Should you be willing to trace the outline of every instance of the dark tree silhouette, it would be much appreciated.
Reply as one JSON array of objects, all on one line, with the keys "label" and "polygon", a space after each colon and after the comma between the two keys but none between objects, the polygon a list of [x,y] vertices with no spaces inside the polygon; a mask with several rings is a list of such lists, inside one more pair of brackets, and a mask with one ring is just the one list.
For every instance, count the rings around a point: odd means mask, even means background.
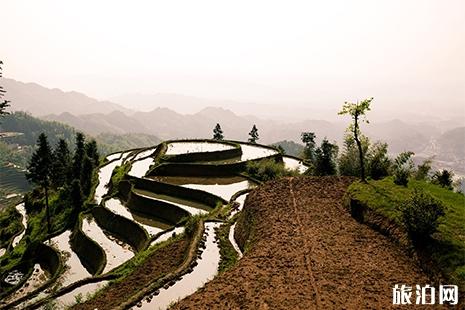
[{"label": "dark tree silhouette", "polygon": [[76,219],[81,209],[81,207],[84,201],[84,197],[82,192],[81,185],[79,180],[73,180],[71,184],[70,198],[70,202],[73,210],[73,215]]},{"label": "dark tree silhouette", "polygon": [[453,173],[454,172],[443,169],[445,170],[435,172],[432,178],[433,182],[434,183],[448,189],[452,189],[453,179]]},{"label": "dark tree silhouette", "polygon": [[43,188],[45,195],[46,209],[47,225],[49,234],[51,230],[50,213],[49,208],[48,193],[52,171],[52,167],[53,157],[51,149],[47,139],[46,135],[42,133],[39,136],[37,143],[37,149],[33,154],[30,161],[26,175],[27,179],[33,183]]},{"label": "dark tree silhouette", "polygon": [[259,138],[258,130],[255,124],[254,124],[250,132],[249,133],[250,138],[247,140],[252,143],[256,143],[256,141],[260,139]]},{"label": "dark tree silhouette", "polygon": [[[4,87],[0,86],[0,116],[7,114],[9,114],[6,110],[6,108],[10,106],[10,101],[6,100],[3,100],[3,97],[6,92],[3,88]],[[0,59],[0,78],[2,78],[2,67],[3,63]]]},{"label": "dark tree silhouette", "polygon": [[96,141],[92,139],[92,140],[85,145],[86,154],[91,160],[94,167],[98,167],[100,158]]},{"label": "dark tree silhouette", "polygon": [[302,132],[301,135],[301,139],[302,141],[305,145],[303,157],[313,163],[314,163],[315,159],[315,145],[316,147],[315,140],[316,136],[315,133],[311,132]]},{"label": "dark tree silhouette", "polygon": [[92,184],[93,166],[92,159],[91,159],[86,155],[85,154],[84,159],[82,165],[81,175],[80,180],[82,191],[85,196],[88,196],[90,192]]},{"label": "dark tree silhouette", "polygon": [[336,161],[338,150],[338,146],[329,142],[325,137],[322,142],[320,147],[316,149],[315,154],[315,174],[320,176],[327,175],[332,175],[336,174],[336,164],[335,159]]},{"label": "dark tree silhouette", "polygon": [[54,160],[52,167],[52,185],[56,188],[64,186],[66,182],[70,181],[71,175],[71,157],[68,145],[64,139],[60,139],[54,150],[53,155]]},{"label": "dark tree silhouette", "polygon": [[79,179],[80,181],[81,175],[82,164],[84,159],[85,153],[85,139],[84,135],[80,132],[79,132],[77,133],[76,134],[76,138],[75,151],[73,159],[73,178],[75,179]]},{"label": "dark tree silhouette", "polygon": [[361,173],[360,177],[361,177],[362,182],[366,182],[365,169],[365,154],[363,153],[362,144],[360,138],[361,133],[359,123],[364,121],[369,123],[366,117],[366,112],[370,111],[370,105],[373,99],[374,98],[369,98],[371,99],[366,99],[360,102],[354,103],[345,102],[341,111],[337,114],[342,115],[347,115],[351,116],[353,123],[350,124],[348,128],[353,134],[359,153],[360,169]]},{"label": "dark tree silhouette", "polygon": [[218,122],[213,130],[213,139],[216,140],[223,140],[224,138],[223,131],[219,123]]}]

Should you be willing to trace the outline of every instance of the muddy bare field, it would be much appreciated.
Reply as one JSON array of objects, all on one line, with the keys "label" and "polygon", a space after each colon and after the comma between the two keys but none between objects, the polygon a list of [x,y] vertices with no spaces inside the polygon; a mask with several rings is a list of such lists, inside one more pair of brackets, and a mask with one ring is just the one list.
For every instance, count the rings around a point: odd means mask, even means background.
[{"label": "muddy bare field", "polygon": [[216,278],[196,293],[179,302],[172,308],[179,309],[385,309],[392,308],[392,289],[395,283],[412,285],[430,283],[429,279],[401,249],[385,237],[366,226],[355,221],[342,206],[342,198],[347,187],[353,179],[336,177],[318,178],[287,178],[268,183],[251,193],[247,200],[244,211],[247,215],[250,226],[250,234],[244,226],[237,228],[236,239],[248,237],[247,251],[243,258],[233,268]]}]

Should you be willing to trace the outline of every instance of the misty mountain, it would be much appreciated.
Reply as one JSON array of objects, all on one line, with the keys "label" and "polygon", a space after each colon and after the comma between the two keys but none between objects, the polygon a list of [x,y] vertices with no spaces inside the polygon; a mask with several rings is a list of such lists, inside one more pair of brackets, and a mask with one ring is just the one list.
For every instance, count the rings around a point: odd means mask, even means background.
[{"label": "misty mountain", "polygon": [[102,113],[86,114],[77,116],[67,112],[58,115],[54,114],[43,116],[42,118],[46,120],[55,121],[65,123],[87,133],[95,135],[102,133],[112,133],[117,134],[149,132],[151,131],[141,124],[138,120],[123,113],[118,111],[114,111],[106,114]]},{"label": "misty mountain", "polygon": [[4,98],[14,103],[9,110],[16,111],[23,111],[28,112],[35,116],[42,116],[50,114],[60,114],[66,112],[74,115],[78,115],[94,113],[108,113],[116,110],[130,114],[131,110],[114,103],[107,101],[99,101],[89,97],[81,93],[73,91],[69,92],[65,92],[59,89],[52,89],[41,86],[35,83],[24,83],[12,79],[2,78],[2,85],[7,92]]}]

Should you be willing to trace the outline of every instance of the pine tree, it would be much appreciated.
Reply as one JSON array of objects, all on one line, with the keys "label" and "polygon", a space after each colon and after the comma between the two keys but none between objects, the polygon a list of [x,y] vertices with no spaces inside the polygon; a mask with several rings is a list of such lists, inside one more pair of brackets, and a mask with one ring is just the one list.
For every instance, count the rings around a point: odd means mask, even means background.
[{"label": "pine tree", "polygon": [[337,156],[338,148],[336,144],[332,144],[325,138],[322,142],[320,147],[315,151],[315,174],[320,176],[327,175],[332,175],[336,174],[336,164],[335,159]]},{"label": "pine tree", "polygon": [[47,226],[49,234],[51,230],[50,213],[49,208],[48,193],[50,182],[52,169],[53,157],[51,149],[46,136],[43,132],[39,136],[37,143],[37,149],[33,154],[30,161],[26,175],[26,178],[33,183],[43,188],[45,194],[46,208]]},{"label": "pine tree", "polygon": [[260,139],[259,138],[258,130],[255,124],[254,124],[252,129],[249,134],[250,138],[247,140],[252,143],[256,143],[256,141]]},{"label": "pine tree", "polygon": [[94,168],[92,160],[86,155],[85,154],[82,164],[82,166],[80,178],[80,183],[82,190],[83,194],[87,197],[89,195],[91,188],[92,182],[93,168]]},{"label": "pine tree", "polygon": [[70,176],[71,170],[71,161],[70,152],[66,140],[60,139],[57,145],[54,150],[53,154],[54,160],[52,167],[52,185],[56,188],[64,186],[66,182],[70,180],[71,174]]},{"label": "pine tree", "polygon": [[223,131],[219,123],[217,123],[213,131],[213,139],[216,140],[223,140],[224,138]]},{"label": "pine tree", "polygon": [[85,145],[86,154],[91,160],[94,167],[98,167],[100,158],[96,141],[92,139],[92,140]]},{"label": "pine tree", "polygon": [[76,139],[75,152],[73,158],[73,178],[75,179],[79,179],[80,181],[81,176],[81,172],[83,160],[84,160],[85,152],[85,138],[83,134],[79,132],[76,135]]},{"label": "pine tree", "polygon": [[[4,95],[7,92],[2,88],[4,87],[0,86],[0,116],[5,115],[10,113],[6,112],[6,108],[10,106],[10,101],[2,99]],[[0,59],[0,79],[2,76],[2,67],[3,63]]]},{"label": "pine tree", "polygon": [[71,189],[69,194],[70,202],[71,205],[73,210],[73,217],[76,218],[80,211],[83,203],[84,201],[83,195],[80,182],[79,180],[74,180],[71,184]]}]

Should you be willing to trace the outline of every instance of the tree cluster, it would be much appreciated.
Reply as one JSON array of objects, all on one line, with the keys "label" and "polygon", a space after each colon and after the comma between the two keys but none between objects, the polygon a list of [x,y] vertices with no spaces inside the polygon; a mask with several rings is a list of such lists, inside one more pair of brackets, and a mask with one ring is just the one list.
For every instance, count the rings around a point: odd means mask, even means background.
[{"label": "tree cluster", "polygon": [[97,143],[93,140],[86,142],[83,133],[76,133],[76,141],[73,155],[65,139],[60,139],[53,149],[50,145],[46,135],[43,133],[38,136],[37,147],[30,160],[26,175],[27,179],[43,190],[45,198],[48,231],[51,231],[51,224],[49,205],[49,191],[58,192],[61,197],[65,197],[64,205],[71,207],[73,216],[77,216],[81,209],[85,197],[91,195],[92,181],[95,169],[99,164],[99,156],[97,148]]}]

